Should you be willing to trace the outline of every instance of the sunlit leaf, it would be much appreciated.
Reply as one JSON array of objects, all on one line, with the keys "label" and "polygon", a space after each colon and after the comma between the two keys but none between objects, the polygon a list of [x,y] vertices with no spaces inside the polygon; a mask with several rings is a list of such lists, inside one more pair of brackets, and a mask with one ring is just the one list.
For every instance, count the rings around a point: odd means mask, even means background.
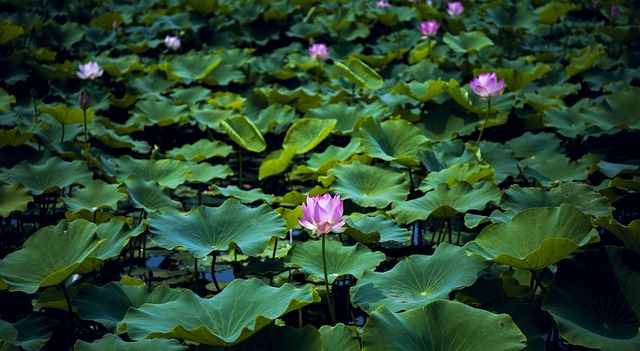
[{"label": "sunlit leaf", "polygon": [[552,207],[559,206],[564,203],[573,205],[584,213],[598,217],[610,214],[613,210],[607,198],[596,192],[588,184],[572,183],[561,183],[560,185],[547,191],[545,189],[532,187],[527,188],[523,188],[518,185],[513,185],[504,191],[501,202],[501,208],[520,212],[525,209],[536,207]]},{"label": "sunlit leaf", "polygon": [[149,212],[159,211],[163,212],[170,211],[177,211],[182,210],[182,206],[180,202],[173,200],[166,194],[165,189],[154,181],[146,181],[139,175],[134,174],[125,179],[124,184],[125,184],[124,188],[128,191],[130,198],[133,203],[134,207],[143,209]]},{"label": "sunlit leaf", "polygon": [[457,35],[453,35],[448,32],[443,36],[443,42],[456,52],[461,53],[469,53],[475,51],[480,51],[482,48],[494,45],[493,41],[482,32],[478,31],[473,31],[471,32],[462,32]]},{"label": "sunlit leaf", "polygon": [[221,194],[226,197],[230,198],[234,198],[239,200],[243,203],[252,203],[260,200],[265,202],[269,204],[273,203],[274,199],[275,199],[274,195],[266,194],[259,188],[247,190],[240,189],[238,186],[230,185],[225,187],[215,186],[212,192]]},{"label": "sunlit leaf", "polygon": [[267,156],[260,166],[259,171],[258,179],[261,180],[270,176],[276,175],[281,173],[285,171],[290,165],[292,160],[295,155],[297,150],[297,146],[293,145],[295,146],[290,146],[284,149],[281,149],[274,151]]},{"label": "sunlit leaf", "polygon": [[334,64],[339,70],[345,78],[349,79],[354,84],[364,88],[373,89],[381,88],[384,82],[382,77],[373,69],[359,59],[354,57],[351,57],[345,60],[336,62]]},{"label": "sunlit leaf", "polygon": [[262,152],[266,147],[266,143],[259,129],[245,116],[240,115],[219,121],[229,137],[240,146],[245,149],[254,152]]},{"label": "sunlit leaf", "polygon": [[117,209],[118,202],[125,200],[127,195],[118,191],[119,184],[108,184],[100,180],[93,180],[84,184],[84,188],[74,190],[71,196],[62,198],[65,205],[70,211],[75,212],[84,209],[94,212],[93,211],[104,208],[109,208],[113,210]]},{"label": "sunlit leaf", "polygon": [[395,221],[386,217],[381,215],[371,216],[358,213],[352,213],[345,220],[348,226],[347,233],[359,242],[363,243],[378,242],[384,242],[393,241],[401,243],[407,242],[410,238],[411,232],[404,228],[399,227]]},{"label": "sunlit leaf", "polygon": [[211,141],[207,139],[201,139],[192,144],[186,144],[179,148],[175,148],[168,151],[167,154],[176,159],[198,162],[214,157],[226,157],[232,152],[232,147],[225,143],[219,140]]},{"label": "sunlit leaf", "polygon": [[472,184],[482,180],[490,182],[493,180],[494,175],[494,171],[490,166],[477,163],[464,163],[451,166],[440,171],[430,172],[420,185],[420,190],[426,192],[435,189],[440,184],[444,183],[450,186],[458,182],[463,181]]}]

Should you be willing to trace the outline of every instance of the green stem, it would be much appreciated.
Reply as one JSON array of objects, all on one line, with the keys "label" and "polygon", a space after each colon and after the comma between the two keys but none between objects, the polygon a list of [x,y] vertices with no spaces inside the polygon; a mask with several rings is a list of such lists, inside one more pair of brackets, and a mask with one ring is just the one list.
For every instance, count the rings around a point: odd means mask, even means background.
[{"label": "green stem", "polygon": [[322,233],[322,254],[323,268],[325,287],[327,295],[327,299],[329,307],[331,319],[332,321],[332,325],[335,325],[336,323],[335,311],[332,298],[333,298],[328,281],[327,269],[326,260],[326,252],[325,248],[326,234]]},{"label": "green stem", "polygon": [[66,288],[63,281],[63,283],[60,283],[67,305],[69,314],[73,317],[74,316],[72,304],[68,293]]},{"label": "green stem", "polygon": [[238,165],[239,169],[238,180],[238,185],[241,189],[242,188],[243,174],[242,155],[242,148],[240,147],[238,147],[238,155],[237,153],[238,159]]},{"label": "green stem", "polygon": [[84,119],[84,147],[86,150],[87,146],[87,118],[86,109],[83,109]]},{"label": "green stem", "polygon": [[278,243],[278,238],[276,237],[273,250],[272,257],[274,259],[276,258],[276,254]]},{"label": "green stem", "polygon": [[213,255],[211,267],[211,272],[212,280],[217,290],[217,292],[221,292],[221,289],[218,283],[217,279],[215,275],[215,265],[217,257],[217,252],[213,252]]},{"label": "green stem", "polygon": [[489,118],[491,106],[491,101],[490,99],[486,101],[488,102],[488,107],[487,114],[486,116],[479,135],[475,146],[478,147],[480,141],[483,134],[483,132],[486,126],[487,122]]},{"label": "green stem", "polygon": [[64,142],[65,128],[64,124],[61,121],[61,138],[60,142],[62,143]]}]

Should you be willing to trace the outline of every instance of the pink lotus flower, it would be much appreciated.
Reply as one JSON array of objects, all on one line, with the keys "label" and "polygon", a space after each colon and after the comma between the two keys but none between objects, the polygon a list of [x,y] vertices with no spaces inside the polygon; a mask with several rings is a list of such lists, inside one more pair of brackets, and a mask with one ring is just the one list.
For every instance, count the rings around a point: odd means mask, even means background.
[{"label": "pink lotus flower", "polygon": [[171,36],[167,35],[165,38],[165,43],[167,47],[173,50],[176,50],[180,48],[181,44],[181,43],[180,39],[176,36]]},{"label": "pink lotus flower", "polygon": [[326,58],[329,54],[326,44],[320,43],[316,43],[318,44],[312,44],[309,48],[309,56],[314,60]]},{"label": "pink lotus flower", "polygon": [[502,94],[504,90],[504,80],[500,80],[500,82],[497,82],[497,77],[496,73],[484,73],[473,79],[470,83],[472,89],[481,99],[485,100],[489,100],[494,97],[498,96]]},{"label": "pink lotus flower", "polygon": [[458,16],[463,13],[464,9],[463,5],[459,2],[451,2],[447,3],[448,8],[447,13],[452,16]]},{"label": "pink lotus flower", "polygon": [[389,7],[391,6],[387,0],[380,0],[376,2],[376,7]]},{"label": "pink lotus flower", "polygon": [[79,78],[84,79],[90,79],[92,80],[98,77],[102,76],[104,71],[99,66],[97,62],[87,62],[89,63],[79,65],[79,69],[76,73]]},{"label": "pink lotus flower", "polygon": [[439,25],[436,20],[430,20],[432,21],[422,22],[420,24],[420,28],[422,35],[423,33],[423,38],[435,36],[438,31],[440,26]]},{"label": "pink lotus flower", "polygon": [[342,220],[343,210],[343,202],[338,194],[333,198],[327,193],[323,195],[314,197],[307,196],[306,203],[302,203],[302,211],[305,217],[298,219],[300,224],[305,227],[312,230],[313,234],[319,238],[323,234],[331,232],[338,233],[342,232],[346,229],[344,220]]}]

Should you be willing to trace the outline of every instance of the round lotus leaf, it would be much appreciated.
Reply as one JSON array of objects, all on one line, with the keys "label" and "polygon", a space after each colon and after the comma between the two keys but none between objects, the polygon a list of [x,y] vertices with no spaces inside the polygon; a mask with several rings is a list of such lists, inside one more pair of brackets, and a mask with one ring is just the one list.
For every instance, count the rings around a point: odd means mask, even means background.
[{"label": "round lotus leaf", "polygon": [[453,35],[448,32],[443,36],[443,42],[456,52],[461,53],[469,53],[475,51],[480,51],[482,48],[494,45],[493,41],[482,32],[478,31],[473,31],[471,32],[462,32],[458,35]]},{"label": "round lotus leaf", "polygon": [[575,207],[566,203],[558,207],[544,207],[527,209],[515,215],[510,222],[492,224],[484,228],[475,240],[467,244],[467,250],[471,256],[480,257],[495,262],[530,271],[538,271],[561,260],[579,247],[601,240],[588,217]]},{"label": "round lotus leaf", "polygon": [[410,310],[400,313],[395,313],[383,306],[373,312],[363,329],[362,340],[362,351],[385,351],[392,350],[415,351],[438,351],[447,350],[470,351],[515,351],[524,349],[526,338],[514,323],[510,316],[503,314],[498,315],[454,301],[436,300],[423,307]]},{"label": "round lotus leaf", "polygon": [[618,129],[631,130],[636,130],[640,129],[640,89],[634,87],[630,89],[618,92],[607,96],[602,104],[585,110],[584,116],[589,125],[594,125],[604,130]]},{"label": "round lotus leaf", "polygon": [[381,272],[366,271],[350,291],[352,304],[370,313],[382,305],[394,312],[416,308],[423,307],[433,300],[447,298],[451,292],[473,284],[482,270],[488,267],[487,263],[482,260],[467,256],[463,248],[445,243],[441,243],[432,256],[413,255],[401,261],[393,268],[386,272]]},{"label": "round lotus leaf", "polygon": [[153,235],[153,240],[161,246],[170,249],[177,247],[184,247],[197,258],[202,258],[215,251],[224,251],[234,248],[240,248],[245,255],[257,255],[262,253],[272,237],[284,238],[286,235],[284,219],[265,204],[255,208],[248,207],[233,199],[228,199],[219,207],[201,206],[185,214],[173,212],[160,214],[150,213],[148,221],[150,230]]},{"label": "round lotus leaf", "polygon": [[484,209],[487,203],[491,202],[498,203],[501,193],[498,187],[492,183],[484,182],[477,183],[473,186],[465,182],[459,182],[454,184],[450,187],[446,184],[439,184],[435,190],[430,192],[419,198],[403,202],[394,203],[392,210],[388,212],[401,224],[406,224],[418,220],[425,220],[431,215],[444,218],[449,218],[472,209],[477,210]]},{"label": "round lotus leaf", "polygon": [[[55,118],[59,122],[64,125],[77,124],[84,124],[84,111],[80,108],[72,108],[65,105],[56,105],[55,107],[45,106],[39,106],[40,113],[48,114]],[[95,114],[92,109],[86,109],[87,117],[87,123],[90,124]]]},{"label": "round lotus leaf", "polygon": [[164,188],[153,181],[146,181],[139,175],[133,174],[124,180],[124,185],[125,183],[124,189],[128,191],[129,195],[134,207],[143,209],[149,212],[159,211],[163,212],[170,211],[178,211],[182,210],[182,204],[179,202],[171,199],[166,193]]},{"label": "round lotus leaf", "polygon": [[211,141],[207,139],[201,139],[193,144],[182,145],[182,147],[173,149],[168,151],[167,154],[176,159],[196,162],[200,162],[213,157],[226,157],[232,152],[232,147],[224,142],[217,140]]},{"label": "round lotus leaf", "polygon": [[365,165],[359,162],[354,162],[349,164],[339,164],[335,166],[329,171],[329,175],[332,175],[336,177],[332,184],[332,190],[336,193],[340,194],[343,199],[350,199],[357,204],[363,207],[371,207],[384,208],[393,202],[403,201],[409,193],[409,187],[405,180],[404,174],[392,170],[379,167]]},{"label": "round lotus leaf", "polygon": [[214,179],[224,179],[234,174],[229,166],[220,164],[212,165],[208,163],[201,163],[199,164],[189,164],[190,171],[189,175],[191,176],[185,180],[189,183],[199,182],[202,183],[206,183]]},{"label": "round lotus leaf", "polygon": [[135,341],[149,338],[175,338],[193,341],[208,345],[231,346],[246,339],[282,315],[310,304],[320,302],[320,298],[313,286],[308,284],[298,288],[288,284],[275,288],[267,285],[257,278],[247,279],[235,279],[220,293],[209,299],[202,298],[191,292],[185,292],[176,300],[162,304],[145,304],[136,309],[130,309],[118,327],[118,331],[125,332]]},{"label": "round lotus leaf", "polygon": [[187,351],[189,347],[181,345],[179,341],[174,339],[156,339],[142,340],[131,342],[126,342],[116,335],[110,334],[106,334],[103,338],[90,343],[80,340],[78,340],[74,346],[74,350],[79,351],[101,351],[108,350],[131,351],[154,351],[158,350],[169,351]]},{"label": "round lotus leaf", "polygon": [[[299,351],[323,351],[323,340],[318,330],[311,325],[307,325],[300,329],[287,326],[278,326],[274,324],[269,324],[251,337],[236,346],[229,348],[230,351],[263,351],[276,350]],[[335,350],[343,350],[341,349],[332,349]]]},{"label": "round lotus leaf", "polygon": [[56,285],[62,282],[76,270],[89,257],[104,240],[95,236],[96,224],[83,220],[77,220],[70,223],[63,220],[55,226],[50,226],[40,229],[29,237],[20,250],[8,254],[4,259],[0,260],[0,275],[6,283],[9,291],[20,291],[29,294],[35,293],[39,288]]},{"label": "round lotus leaf", "polygon": [[441,170],[440,171],[430,172],[420,185],[420,191],[427,192],[436,188],[440,184],[445,183],[450,186],[457,182],[463,181],[473,185],[480,180],[484,180],[488,182],[492,182],[494,177],[494,171],[492,167],[487,165],[483,165],[476,162],[457,164]]},{"label": "round lotus leaf", "polygon": [[22,211],[26,210],[29,202],[33,202],[33,198],[30,194],[29,190],[25,188],[18,183],[14,183],[9,185],[0,185],[0,217],[9,217],[9,214],[14,211]]},{"label": "round lotus leaf", "polygon": [[[341,242],[333,240],[326,240],[325,246],[328,284],[332,284],[338,277],[349,274],[359,279],[365,271],[375,269],[380,262],[384,261],[385,255],[378,251],[373,252],[364,245],[357,243],[353,246],[343,246]],[[291,267],[301,267],[309,280],[320,282],[324,281],[324,274],[322,256],[322,244],[321,240],[314,240],[296,244],[291,250],[290,259],[285,265]]]},{"label": "round lotus leaf", "polygon": [[562,151],[560,146],[561,141],[555,134],[543,132],[542,133],[534,134],[530,132],[527,132],[518,137],[505,142],[505,145],[513,151],[517,157],[524,158],[541,158],[543,159],[562,155]]},{"label": "round lotus leaf", "polygon": [[201,80],[207,76],[223,61],[218,55],[212,54],[208,55],[194,54],[190,54],[186,55],[177,55],[173,61],[167,67],[163,67],[169,79],[174,80],[181,80],[186,83],[190,83],[195,80]]},{"label": "round lotus leaf", "polygon": [[189,167],[185,162],[178,160],[165,159],[161,160],[144,160],[134,159],[128,155],[125,155],[116,160],[115,173],[118,181],[122,182],[128,177],[133,174],[138,175],[146,181],[154,181],[164,187],[174,189],[178,186],[184,183],[189,172]]},{"label": "round lotus leaf", "polygon": [[63,197],[62,199],[69,211],[74,212],[84,209],[93,212],[102,208],[109,208],[113,210],[117,209],[118,205],[118,202],[125,200],[128,196],[124,193],[118,191],[119,184],[109,184],[99,180],[93,180],[84,184],[84,188],[73,190],[71,197]]},{"label": "round lotus leaf", "polygon": [[83,184],[88,182],[92,179],[92,174],[89,170],[86,163],[78,160],[67,162],[58,157],[50,157],[44,164],[34,165],[25,160],[11,168],[7,173],[9,179],[21,183],[30,190],[33,195],[39,195],[77,183]]},{"label": "round lotus leaf", "polygon": [[412,165],[417,163],[416,155],[428,147],[429,141],[416,126],[405,120],[388,120],[380,122],[371,118],[365,118],[359,130],[359,139],[365,151],[369,156],[379,158],[388,161],[393,161],[406,166]]},{"label": "round lotus leaf", "polygon": [[276,175],[281,173],[285,171],[290,165],[292,160],[296,153],[298,146],[289,146],[289,147],[271,152],[264,160],[261,164],[259,168],[259,173],[258,177],[260,181],[261,180],[270,176]]},{"label": "round lotus leaf", "polygon": [[244,203],[252,203],[257,201],[261,201],[265,202],[269,204],[273,203],[275,196],[270,194],[265,194],[262,190],[258,188],[249,190],[244,190],[234,185],[230,185],[226,187],[213,186],[212,193],[217,194],[217,193],[221,194],[225,197],[230,198],[234,198]]},{"label": "round lotus leaf", "polygon": [[563,182],[582,180],[586,180],[587,176],[587,170],[584,164],[574,161],[563,155],[561,155],[549,158],[538,158],[520,162],[526,166],[522,169],[525,177],[531,177],[538,181],[544,186],[549,186]]},{"label": "round lotus leaf", "polygon": [[147,98],[136,103],[136,108],[127,122],[127,125],[152,126],[156,125],[162,127],[174,124],[183,124],[189,121],[188,116],[189,110],[186,105],[175,105],[171,100],[155,98]]},{"label": "round lotus leaf", "polygon": [[341,101],[337,103],[324,104],[316,108],[309,110],[304,118],[331,119],[335,119],[337,123],[333,131],[343,134],[348,134],[352,133],[356,130],[360,120],[365,117],[383,118],[388,111],[387,107],[379,101],[375,101],[370,103],[366,103],[362,101],[358,101],[355,105]]},{"label": "round lotus leaf", "polygon": [[512,210],[516,212],[520,212],[525,209],[535,207],[552,207],[559,206],[564,203],[573,205],[583,212],[597,217],[611,214],[613,210],[607,198],[594,191],[592,187],[586,184],[576,183],[563,183],[548,191],[541,188],[522,188],[518,185],[513,185],[504,191],[501,201],[501,208],[508,210]]},{"label": "round lotus leaf", "polygon": [[284,149],[291,147],[297,148],[296,151],[297,154],[304,154],[312,149],[329,136],[334,127],[335,127],[338,120],[328,119],[305,118],[292,124],[287,131],[282,144]]},{"label": "round lotus leaf", "polygon": [[411,232],[405,228],[399,227],[395,221],[382,215],[371,216],[359,213],[351,213],[348,218],[345,218],[348,227],[346,232],[357,241],[362,243],[385,242],[394,241],[400,243],[407,242],[410,238]]},{"label": "round lotus leaf", "polygon": [[560,333],[569,343],[606,351],[634,351],[640,349],[640,279],[640,272],[628,265],[637,261],[637,256],[626,249],[605,246],[596,251],[588,251],[568,260],[559,263],[552,290],[545,297],[542,308],[550,313],[558,325]]}]

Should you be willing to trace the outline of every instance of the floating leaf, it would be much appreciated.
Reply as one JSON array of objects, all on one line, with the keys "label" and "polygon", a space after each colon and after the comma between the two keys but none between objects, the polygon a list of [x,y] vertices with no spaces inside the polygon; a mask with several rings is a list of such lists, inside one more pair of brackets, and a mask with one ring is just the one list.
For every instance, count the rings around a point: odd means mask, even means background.
[{"label": "floating leaf", "polygon": [[452,217],[459,213],[463,213],[472,209],[477,210],[484,209],[487,203],[491,202],[498,203],[501,193],[497,186],[491,183],[481,182],[473,186],[465,182],[459,182],[454,184],[450,187],[445,184],[438,185],[434,191],[429,192],[422,197],[404,202],[395,203],[392,209],[389,213],[395,218],[398,223],[403,224],[411,223],[416,220],[425,220],[431,215],[439,217],[448,218]]},{"label": "floating leaf", "polygon": [[361,87],[371,89],[376,89],[381,88],[384,82],[382,77],[378,73],[365,63],[359,59],[354,57],[351,57],[345,60],[336,62],[334,64],[339,70],[345,78],[349,79],[352,83]]},{"label": "floating leaf", "polygon": [[108,184],[100,180],[93,180],[84,184],[84,188],[74,190],[71,197],[63,197],[62,199],[68,209],[72,212],[76,212],[82,209],[88,210],[92,212],[104,208],[109,208],[113,210],[117,209],[118,202],[125,200],[127,195],[118,191],[119,184]]},{"label": "floating leaf", "polygon": [[485,261],[467,256],[463,248],[445,243],[441,243],[432,256],[412,255],[401,261],[393,268],[386,272],[380,272],[366,271],[351,290],[352,304],[370,313],[383,306],[393,312],[423,307],[433,300],[440,299],[447,299],[452,291],[471,285],[477,279],[479,272],[488,266]]},{"label": "floating leaf", "polygon": [[560,18],[566,15],[570,11],[580,8],[576,5],[564,3],[553,1],[547,3],[544,5],[535,9],[534,11],[536,15],[538,15],[540,23],[551,25],[555,23]]},{"label": "floating leaf", "polygon": [[0,274],[8,286],[9,291],[20,291],[29,294],[35,293],[39,288],[56,285],[62,282],[80,266],[85,259],[89,257],[104,240],[99,240],[95,235],[96,225],[90,222],[82,220],[77,220],[70,223],[62,221],[55,226],[49,226],[41,229],[29,237],[23,245],[22,249],[8,254],[4,259],[0,260]]},{"label": "floating leaf", "polygon": [[214,157],[227,157],[231,152],[233,150],[231,146],[221,141],[217,140],[211,141],[207,139],[201,139],[193,144],[188,144],[181,147],[172,149],[166,153],[172,157],[179,160],[183,160],[195,162],[199,162]]},{"label": "floating leaf", "polygon": [[184,55],[177,55],[175,59],[170,64],[170,70],[166,72],[171,80],[175,77],[187,83],[197,80],[201,80],[210,74],[223,60],[216,54],[204,55],[189,54]]},{"label": "floating leaf", "polygon": [[138,102],[132,116],[127,123],[130,125],[151,126],[156,125],[162,127],[174,124],[183,124],[188,122],[187,114],[190,111],[186,105],[174,105],[170,100],[154,98],[148,98]]},{"label": "floating leaf", "polygon": [[[380,262],[384,261],[385,255],[378,251],[373,252],[364,245],[357,243],[353,246],[343,246],[341,242],[333,240],[326,240],[326,266],[328,283],[332,284],[338,277],[349,274],[359,279],[365,271],[375,269]],[[322,244],[321,240],[313,240],[295,244],[290,253],[290,260],[284,264],[290,267],[301,267],[306,276],[309,280],[320,282],[324,282],[324,275],[322,255]]]},{"label": "floating leaf", "polygon": [[482,32],[478,31],[473,31],[471,32],[460,32],[459,35],[453,35],[448,32],[443,36],[443,42],[456,52],[461,53],[469,53],[475,51],[480,51],[482,48],[494,45],[493,41]]},{"label": "floating leaf", "polygon": [[[52,116],[63,125],[78,124],[84,124],[84,111],[80,108],[73,108],[66,105],[59,104],[53,107],[42,105],[38,108],[41,114],[48,114]],[[95,114],[92,109],[86,109],[87,118],[87,122],[89,125],[92,121]]]},{"label": "floating leaf", "polygon": [[483,180],[489,182],[493,181],[494,171],[490,166],[480,164],[476,162],[457,164],[439,171],[430,172],[420,185],[419,189],[425,192],[435,189],[440,184],[445,183],[450,186],[458,182],[464,181],[470,184],[474,184],[479,181]]},{"label": "floating leaf", "polygon": [[336,124],[338,120],[326,119],[305,118],[294,123],[288,129],[283,141],[283,148],[296,147],[296,154],[303,154],[308,152],[329,136]]},{"label": "floating leaf", "polygon": [[543,159],[553,157],[561,154],[560,144],[561,140],[554,134],[545,132],[534,134],[530,132],[527,132],[520,136],[505,142],[506,146],[513,150],[516,156],[522,158],[541,158]]},{"label": "floating leaf", "polygon": [[360,142],[364,148],[365,152],[372,157],[377,157],[387,161],[393,161],[407,166],[417,163],[416,156],[418,152],[424,150],[430,141],[421,133],[419,129],[412,124],[404,120],[388,120],[380,123],[372,118],[366,118],[361,125],[359,135]]},{"label": "floating leaf", "polygon": [[324,347],[323,350],[326,351],[336,350],[347,351],[360,351],[360,345],[358,340],[352,331],[342,323],[339,323],[334,326],[324,325],[319,329]]},{"label": "floating leaf", "polygon": [[606,96],[603,103],[599,106],[589,108],[584,110],[584,116],[588,125],[594,125],[604,130],[608,130],[616,128],[627,130],[636,130],[640,129],[640,88],[630,88],[632,89],[622,91]]},{"label": "floating leaf", "polygon": [[603,45],[599,43],[595,43],[586,47],[579,51],[577,55],[570,55],[570,64],[566,68],[566,73],[569,78],[579,73],[589,69],[593,66],[596,60],[601,56],[605,54],[605,50]]},{"label": "floating leaf", "polygon": [[388,109],[387,107],[378,101],[373,102],[368,104],[359,100],[356,104],[348,104],[343,101],[336,103],[324,104],[316,108],[310,109],[305,116],[305,119],[309,118],[324,119],[333,119],[337,120],[337,124],[335,125],[334,132],[345,134],[349,134],[357,130],[360,120],[365,117],[371,117],[376,119],[383,118]]},{"label": "floating leaf", "polygon": [[[137,309],[133,309],[128,312],[118,329],[126,332],[134,340],[149,338],[170,337],[193,341],[208,345],[232,346],[246,339],[280,316],[310,304],[321,300],[311,285],[305,285],[299,289],[287,283],[278,288],[267,286],[257,278],[247,280],[237,279],[231,282],[222,292],[210,299],[203,299],[192,293],[184,293],[177,300],[163,304],[146,304]],[[181,316],[178,320],[174,316]]]},{"label": "floating leaf", "polygon": [[7,172],[9,179],[21,183],[30,190],[33,195],[38,195],[49,192],[77,183],[86,183],[91,180],[92,174],[87,167],[86,162],[74,160],[76,161],[67,162],[58,157],[50,157],[44,164],[34,165],[25,160],[12,168]]},{"label": "floating leaf", "polygon": [[329,175],[334,175],[336,178],[332,184],[332,188],[334,192],[341,194],[343,199],[350,199],[357,204],[364,207],[374,207],[383,208],[394,202],[403,201],[409,193],[409,187],[405,180],[404,174],[387,169],[378,167],[365,165],[359,162],[355,162],[348,164],[338,164],[329,171]]},{"label": "floating leaf", "polygon": [[9,185],[0,185],[0,217],[9,217],[10,213],[14,211],[22,211],[26,210],[29,202],[33,202],[34,198],[30,195],[29,190],[23,187],[18,183],[14,183]]},{"label": "floating leaf", "polygon": [[240,146],[245,149],[254,152],[262,152],[266,147],[266,143],[259,129],[245,116],[240,115],[219,121],[230,138]]},{"label": "floating leaf", "polygon": [[573,205],[584,213],[597,217],[611,214],[613,210],[606,197],[603,196],[593,190],[592,187],[586,184],[574,183],[561,183],[559,186],[547,191],[541,188],[522,188],[517,185],[513,185],[502,194],[501,208],[520,212],[525,209],[536,207],[552,207],[559,206],[564,203]]},{"label": "floating leaf", "polygon": [[559,207],[544,207],[527,209],[515,215],[510,222],[492,224],[484,228],[475,240],[467,244],[467,250],[471,256],[484,258],[488,260],[531,271],[538,271],[561,260],[579,247],[599,241],[600,239],[589,218],[572,205],[564,204]]},{"label": "floating leaf", "polygon": [[552,289],[545,297],[542,309],[548,311],[554,318],[564,339],[573,344],[606,351],[632,351],[640,348],[640,314],[638,308],[640,301],[638,293],[640,289],[640,273],[627,265],[625,261],[631,262],[635,258],[627,257],[627,253],[619,248],[605,246],[596,251],[588,251],[573,258],[559,263]]},{"label": "floating leaf", "polygon": [[148,222],[155,242],[169,250],[179,246],[186,248],[197,258],[202,258],[215,251],[225,251],[234,248],[240,248],[244,254],[250,256],[262,253],[272,237],[284,238],[286,234],[284,221],[281,216],[272,211],[269,206],[264,204],[256,208],[247,207],[236,200],[228,199],[219,207],[200,206],[186,214],[173,213],[160,214],[150,213]]},{"label": "floating leaf", "polygon": [[411,234],[409,230],[399,227],[395,221],[386,217],[381,215],[371,216],[359,213],[352,213],[345,220],[348,226],[347,233],[361,243],[380,242],[386,242],[393,241],[401,243],[407,242],[410,238]]}]

